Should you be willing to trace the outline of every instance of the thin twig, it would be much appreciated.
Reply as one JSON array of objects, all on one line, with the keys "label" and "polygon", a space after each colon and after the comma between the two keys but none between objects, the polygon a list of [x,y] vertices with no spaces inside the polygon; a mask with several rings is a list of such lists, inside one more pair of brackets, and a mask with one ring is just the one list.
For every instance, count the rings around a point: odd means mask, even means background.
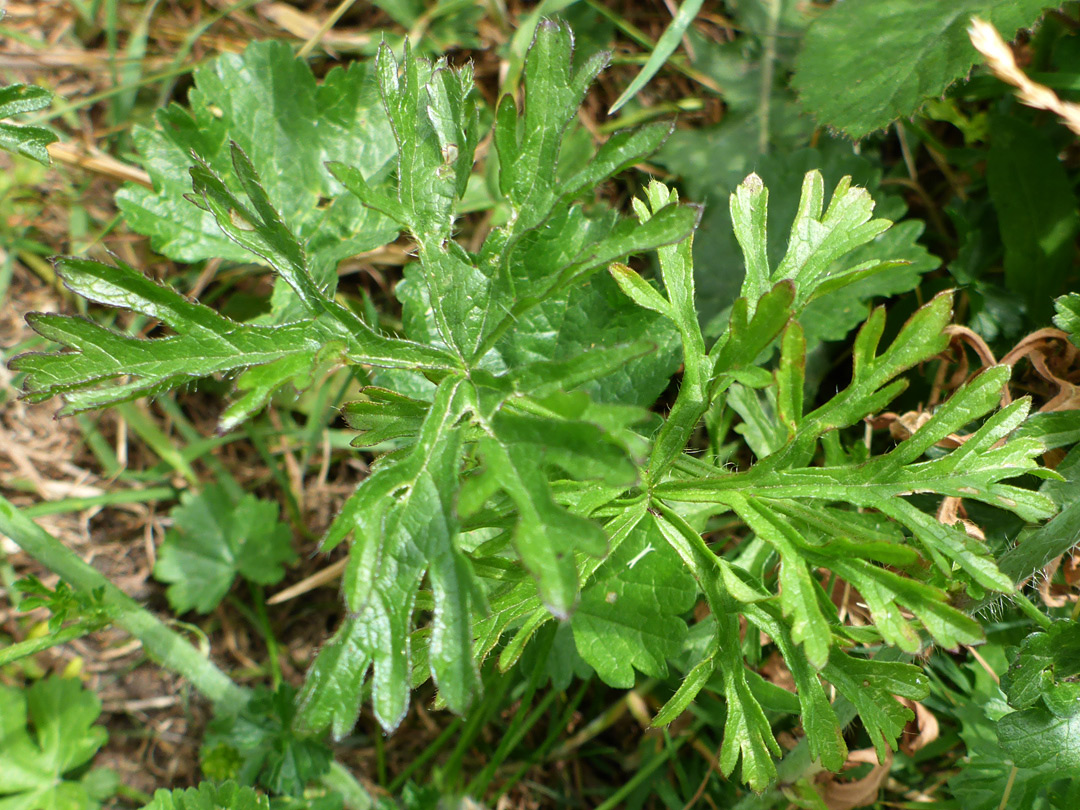
[{"label": "thin twig", "polygon": [[152,183],[149,176],[145,171],[118,160],[92,146],[80,146],[67,142],[55,142],[48,145],[49,156],[56,161],[119,180],[133,182],[152,189]]},{"label": "thin twig", "polygon": [[267,605],[276,605],[297,597],[337,578],[342,574],[348,562],[347,557],[323,569],[265,600]]},{"label": "thin twig", "polygon": [[306,58],[310,53],[319,43],[323,37],[350,8],[355,2],[355,0],[343,0],[329,16],[315,33],[302,47],[297,54],[298,58]]}]

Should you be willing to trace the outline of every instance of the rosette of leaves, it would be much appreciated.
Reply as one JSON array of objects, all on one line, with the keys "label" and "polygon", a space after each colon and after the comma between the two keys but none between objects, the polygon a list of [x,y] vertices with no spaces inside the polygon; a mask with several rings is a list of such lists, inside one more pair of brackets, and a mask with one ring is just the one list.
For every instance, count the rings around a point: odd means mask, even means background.
[{"label": "rosette of leaves", "polygon": [[[631,686],[638,672],[660,678],[690,655],[684,680],[655,722],[669,723],[705,688],[723,694],[728,708],[720,765],[760,790],[774,778],[778,744],[743,660],[740,616],[751,638],[765,632],[791,669],[809,749],[827,768],[838,769],[847,757],[841,724],[822,680],[854,705],[882,757],[911,715],[892,695],[920,699],[928,687],[918,667],[868,656],[863,645],[888,645],[913,654],[929,640],[950,648],[980,640],[979,624],[952,606],[946,588],[1008,592],[1014,587],[978,542],[907,498],[915,493],[974,499],[1037,522],[1055,509],[1048,497],[1002,482],[1036,469],[1042,441],[1009,438],[1028,413],[1025,399],[994,413],[1009,369],[989,368],[960,389],[912,436],[879,456],[844,442],[844,431],[884,408],[906,388],[905,372],[945,350],[952,303],[945,293],[920,308],[884,347],[885,311],[873,311],[854,342],[852,381],[823,405],[803,402],[806,342],[799,320],[808,304],[900,264],[838,261],[888,231],[866,191],[841,180],[828,202],[820,173],[807,173],[785,255],[772,267],[767,254],[767,190],[752,174],[731,197],[732,222],[745,259],[745,282],[720,339],[708,347],[697,324],[690,240],[699,212],[656,183],[629,218],[590,200],[597,185],[655,151],[670,130],[665,124],[616,134],[579,171],[559,172],[562,135],[606,57],[600,54],[572,70],[572,37],[564,24],[540,24],[525,66],[525,106],[506,96],[497,107],[491,141],[498,160],[497,187],[507,214],[473,251],[454,240],[455,206],[466,190],[480,137],[470,69],[380,50],[373,71],[396,146],[396,170],[388,188],[357,167],[331,162],[331,175],[361,203],[410,234],[418,260],[399,287],[404,333],[386,336],[334,298],[334,278],[314,275],[306,251],[275,207],[246,151],[233,144],[229,183],[205,160],[191,168],[195,201],[233,243],[272,267],[295,294],[302,317],[274,326],[235,322],[123,266],[63,258],[57,270],[70,289],[97,303],[128,308],[161,320],[175,334],[145,341],[57,314],[31,316],[33,327],[69,351],[17,358],[31,400],[63,395],[67,413],[163,391],[210,374],[237,374],[237,396],[222,418],[225,430],[248,417],[284,384],[307,386],[315,359],[374,368],[381,384],[344,409],[361,447],[392,445],[346,503],[324,539],[324,549],[352,541],[342,589],[347,617],[313,662],[299,699],[298,728],[349,733],[368,681],[375,715],[388,731],[398,725],[408,706],[410,687],[432,677],[446,706],[463,713],[480,691],[479,664],[499,647],[498,665],[509,668],[545,623],[568,622],[579,656],[612,686]],[[823,589],[823,572],[846,581],[861,595],[874,620],[868,628],[845,625]],[[734,552],[719,555],[702,534],[710,517],[735,516],[748,534]],[[755,463],[732,472],[719,449],[735,411]],[[621,262],[629,255],[659,248],[660,278],[648,281]],[[686,647],[690,610],[702,596],[709,611],[697,631],[708,643]],[[643,408],[655,403],[681,364],[679,393],[662,417]],[[971,431],[962,447],[944,454],[935,445],[961,429]],[[710,451],[698,451],[703,419]]]}]

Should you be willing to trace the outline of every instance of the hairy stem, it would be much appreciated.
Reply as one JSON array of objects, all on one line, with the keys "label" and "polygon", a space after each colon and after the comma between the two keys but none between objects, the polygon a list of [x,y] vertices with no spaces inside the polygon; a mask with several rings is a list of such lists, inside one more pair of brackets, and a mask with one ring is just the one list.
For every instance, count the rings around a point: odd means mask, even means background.
[{"label": "hairy stem", "polygon": [[169,628],[54,537],[20,512],[10,501],[0,495],[0,533],[9,537],[25,551],[77,590],[89,593],[99,588],[104,589],[104,605],[112,621],[140,640],[149,656],[161,665],[181,675],[213,703],[235,706],[247,702],[248,691],[237,685],[182,636]]},{"label": "hairy stem", "polygon": [[[234,710],[248,701],[251,692],[232,680],[182,636],[169,628],[54,537],[23,514],[9,501],[0,494],[0,534],[9,537],[25,551],[78,591],[89,593],[99,588],[104,590],[103,604],[111,621],[141,641],[148,655],[161,666],[180,675],[213,704]],[[369,795],[343,765],[333,761],[330,771],[320,781],[343,795],[345,807],[351,810],[367,810],[373,805]]]}]

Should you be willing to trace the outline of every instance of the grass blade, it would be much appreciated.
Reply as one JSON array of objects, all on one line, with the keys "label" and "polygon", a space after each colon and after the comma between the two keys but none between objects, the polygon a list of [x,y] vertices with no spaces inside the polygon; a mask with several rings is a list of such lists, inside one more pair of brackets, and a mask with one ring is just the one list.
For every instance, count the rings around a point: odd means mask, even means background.
[{"label": "grass blade", "polygon": [[615,113],[621,108],[649,82],[676,49],[685,32],[703,5],[703,0],[685,0],[671,23],[661,37],[651,55],[638,74],[609,110],[609,116]]}]

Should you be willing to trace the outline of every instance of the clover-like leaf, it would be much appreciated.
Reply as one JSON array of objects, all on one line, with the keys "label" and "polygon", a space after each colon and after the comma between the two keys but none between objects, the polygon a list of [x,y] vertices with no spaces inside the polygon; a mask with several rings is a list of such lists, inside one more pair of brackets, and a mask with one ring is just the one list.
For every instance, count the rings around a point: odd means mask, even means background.
[{"label": "clover-like leaf", "polygon": [[226,489],[220,486],[210,486],[198,494],[183,493],[180,505],[172,509],[173,524],[159,550],[154,572],[156,578],[169,584],[166,594],[175,611],[184,612],[194,609],[202,613],[211,612],[227,594],[237,574],[256,584],[266,585],[278,582],[284,575],[283,565],[295,559],[290,528],[278,520],[278,505],[247,494],[235,503]]},{"label": "clover-like leaf", "polygon": [[68,779],[64,777],[88,764],[108,738],[106,730],[95,723],[101,711],[101,703],[93,693],[84,690],[78,680],[50,677],[36,682],[24,690],[0,685],[0,784],[0,806],[28,810],[96,810],[104,798],[98,789],[101,776],[109,776],[101,771],[90,771],[81,779]]}]

